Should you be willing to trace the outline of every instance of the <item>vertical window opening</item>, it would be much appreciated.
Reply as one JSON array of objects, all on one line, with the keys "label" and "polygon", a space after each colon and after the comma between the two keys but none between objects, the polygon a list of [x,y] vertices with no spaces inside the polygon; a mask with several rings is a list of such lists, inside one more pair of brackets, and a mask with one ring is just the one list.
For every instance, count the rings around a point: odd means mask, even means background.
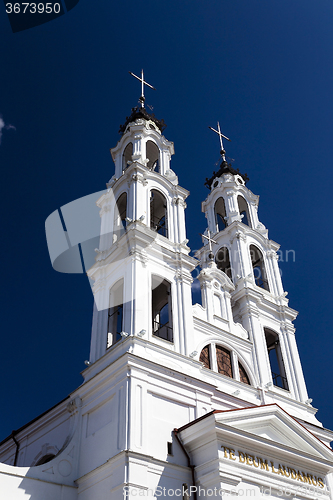
[{"label": "vertical window opening", "polygon": [[172,442],[167,442],[167,454],[169,455],[173,455],[172,444]]},{"label": "vertical window opening", "polygon": [[221,196],[216,202],[214,208],[215,216],[216,230],[219,232],[226,228],[227,227],[226,214],[225,204],[224,200]]},{"label": "vertical window opening", "polygon": [[146,157],[148,161],[147,167],[151,170],[160,171],[159,164],[159,149],[155,143],[153,141],[149,140],[146,144]]},{"label": "vertical window opening", "polygon": [[171,284],[166,280],[161,281],[157,276],[153,276],[152,283],[152,312],[153,334],[168,341],[173,342],[172,314],[171,299]]},{"label": "vertical window opening", "polygon": [[216,348],[216,352],[217,364],[218,372],[222,374],[232,378],[233,376],[232,366],[231,353],[230,351],[221,346],[217,345]]},{"label": "vertical window opening", "polygon": [[280,346],[279,341],[279,336],[274,332],[265,328],[265,335],[266,341],[270,364],[273,382],[273,385],[284,389],[289,390],[288,383],[286,376],[285,369]]},{"label": "vertical window opening", "polygon": [[151,190],[150,207],[150,227],[159,234],[163,236],[168,237],[167,221],[167,203],[166,199],[160,192],[156,190]]},{"label": "vertical window opening", "polygon": [[216,264],[218,269],[222,270],[232,281],[232,276],[230,260],[228,248],[226,247],[221,247],[216,254],[215,259]]},{"label": "vertical window opening", "polygon": [[250,228],[251,226],[250,219],[248,210],[248,206],[246,201],[243,197],[239,195],[237,199],[238,203],[239,211],[241,216],[242,222],[242,223],[248,225]]},{"label": "vertical window opening", "polygon": [[268,281],[265,268],[263,256],[260,250],[256,246],[252,245],[250,247],[250,253],[254,276],[256,285],[268,291],[269,289]]},{"label": "vertical window opening", "polygon": [[132,160],[133,150],[133,144],[130,142],[125,148],[123,154],[123,172],[128,166],[129,162],[133,161]]},{"label": "vertical window opening", "polygon": [[210,361],[210,349],[209,344],[202,349],[202,350],[200,354],[199,361],[203,363],[205,367],[206,368],[210,369],[211,368]]},{"label": "vertical window opening", "polygon": [[114,221],[114,235],[117,236],[113,239],[117,240],[123,235],[126,229],[127,206],[127,193],[122,193],[119,197],[117,201],[115,206]]},{"label": "vertical window opening", "polygon": [[120,334],[123,330],[123,279],[112,287],[110,294],[110,306],[108,314],[108,329],[107,348],[114,344],[122,338]]},{"label": "vertical window opening", "polygon": [[243,366],[240,362],[238,362],[239,370],[240,381],[246,384],[250,385],[250,381],[248,376]]}]

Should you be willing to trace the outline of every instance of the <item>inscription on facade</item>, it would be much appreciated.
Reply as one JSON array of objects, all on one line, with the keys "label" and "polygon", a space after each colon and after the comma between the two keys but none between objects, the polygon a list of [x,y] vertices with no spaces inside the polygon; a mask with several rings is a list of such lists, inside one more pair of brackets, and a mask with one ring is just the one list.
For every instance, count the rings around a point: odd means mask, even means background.
[{"label": "inscription on facade", "polygon": [[296,480],[309,485],[317,486],[320,488],[324,488],[324,483],[323,479],[312,474],[279,464],[276,467],[276,463],[272,460],[265,459],[242,451],[233,449],[222,445],[221,447],[224,452],[224,458],[234,461],[237,461],[246,465],[265,470],[274,474],[280,475],[293,480]]}]

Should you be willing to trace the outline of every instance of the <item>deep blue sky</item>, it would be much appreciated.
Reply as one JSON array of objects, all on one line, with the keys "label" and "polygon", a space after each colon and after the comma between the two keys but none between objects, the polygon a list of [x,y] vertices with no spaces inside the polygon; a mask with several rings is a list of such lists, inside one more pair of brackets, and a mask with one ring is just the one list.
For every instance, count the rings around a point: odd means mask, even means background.
[{"label": "deep blue sky", "polygon": [[235,159],[234,166],[250,176],[248,187],[260,197],[259,216],[269,230],[270,238],[280,243],[283,251],[294,249],[297,261],[282,264],[283,280],[292,307],[301,312],[295,324],[298,344],[309,393],[325,427],[333,428],[331,371],[332,329],[332,156],[333,4],[331,0],[169,0],[163,3],[155,0],[114,2],[110,0],[81,0],[72,11],[56,20],[33,29],[13,34],[1,3],[0,8],[0,112],[5,123],[17,129],[4,129],[0,146],[2,243],[1,354],[0,439],[61,400],[81,383],[84,360],[88,358],[93,300],[88,281],[84,275],[68,275],[55,272],[50,265],[44,230],[45,219],[54,210],[75,199],[102,189],[115,171],[109,151],[119,140],[118,128],[139,98],[139,84],[127,74],[129,70],[138,74],[143,66],[147,79],[158,91],[147,91],[147,103],[153,105],[155,114],[167,122],[165,136],[176,144],[172,164],[181,184],[191,192],[186,213],[189,244],[193,251],[201,246],[200,232],[206,227],[200,204],[209,193],[203,182],[213,171],[219,158],[219,140],[208,128],[219,120],[223,131],[233,142],[226,144],[228,156]]}]

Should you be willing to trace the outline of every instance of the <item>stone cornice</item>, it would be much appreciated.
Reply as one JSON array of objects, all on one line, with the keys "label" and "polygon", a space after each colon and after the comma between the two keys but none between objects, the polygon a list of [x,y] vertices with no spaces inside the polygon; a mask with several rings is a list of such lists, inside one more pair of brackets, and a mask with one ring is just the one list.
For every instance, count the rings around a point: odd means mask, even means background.
[{"label": "stone cornice", "polygon": [[232,282],[224,272],[216,268],[211,268],[207,267],[202,269],[198,277],[201,287],[206,283],[211,285],[215,279],[218,282],[222,289],[227,291],[231,291],[236,290]]}]

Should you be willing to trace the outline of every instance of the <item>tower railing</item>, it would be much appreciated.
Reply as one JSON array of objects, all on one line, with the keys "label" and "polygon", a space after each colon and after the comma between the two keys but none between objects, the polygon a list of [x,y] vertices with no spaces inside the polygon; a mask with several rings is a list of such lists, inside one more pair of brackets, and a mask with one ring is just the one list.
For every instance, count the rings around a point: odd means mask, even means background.
[{"label": "tower railing", "polygon": [[289,390],[288,382],[286,377],[276,373],[272,372],[273,385],[284,389],[287,390]]},{"label": "tower railing", "polygon": [[169,326],[169,324],[168,323],[164,324],[159,323],[159,322],[154,320],[153,323],[153,335],[173,343],[173,328]]}]

